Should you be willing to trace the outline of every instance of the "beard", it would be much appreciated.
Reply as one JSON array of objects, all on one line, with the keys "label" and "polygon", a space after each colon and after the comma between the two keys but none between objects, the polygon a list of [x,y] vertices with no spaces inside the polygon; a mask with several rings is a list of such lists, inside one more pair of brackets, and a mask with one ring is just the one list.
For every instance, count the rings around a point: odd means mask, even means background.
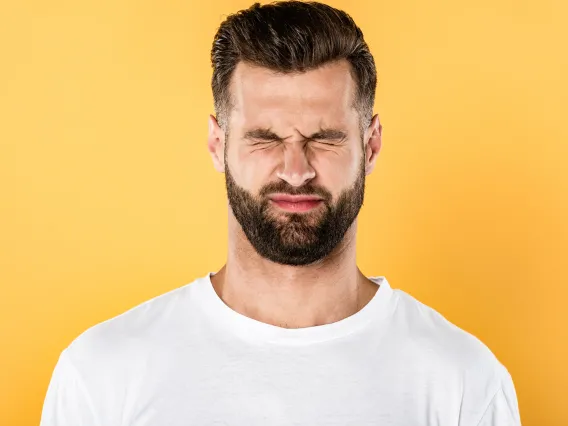
[{"label": "beard", "polygon": [[[358,215],[364,201],[365,173],[364,154],[355,182],[338,196],[337,201],[333,202],[331,193],[325,188],[308,183],[300,187],[294,187],[282,180],[265,185],[260,190],[257,197],[236,183],[229,169],[225,150],[225,179],[229,204],[246,237],[259,255],[273,262],[281,264],[298,266],[311,264],[328,256],[339,244]],[[267,195],[278,193],[293,195],[316,195],[323,199],[318,206],[305,213],[294,213],[279,211],[273,206]]]}]

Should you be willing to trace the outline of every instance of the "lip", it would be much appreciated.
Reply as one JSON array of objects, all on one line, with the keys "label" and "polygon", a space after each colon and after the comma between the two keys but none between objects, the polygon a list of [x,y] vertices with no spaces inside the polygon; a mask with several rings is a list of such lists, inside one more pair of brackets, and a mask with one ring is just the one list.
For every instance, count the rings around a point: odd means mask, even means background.
[{"label": "lip", "polygon": [[293,213],[306,213],[316,208],[322,204],[323,200],[319,197],[307,195],[302,195],[294,196],[283,194],[277,194],[270,197],[271,202],[281,210]]}]

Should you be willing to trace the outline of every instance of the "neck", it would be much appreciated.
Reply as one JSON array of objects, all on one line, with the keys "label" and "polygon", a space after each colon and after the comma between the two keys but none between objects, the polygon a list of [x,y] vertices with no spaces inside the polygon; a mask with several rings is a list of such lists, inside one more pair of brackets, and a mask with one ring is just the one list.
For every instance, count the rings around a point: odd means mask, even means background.
[{"label": "neck", "polygon": [[299,328],[316,326],[335,322],[352,315],[364,307],[372,298],[379,287],[363,275],[356,264],[356,219],[343,240],[329,256],[311,265],[303,266],[292,266],[277,264],[259,256],[248,240],[234,217],[230,213],[229,228],[229,245],[227,262],[211,279],[217,294],[230,308],[246,316],[265,323],[286,328]]}]

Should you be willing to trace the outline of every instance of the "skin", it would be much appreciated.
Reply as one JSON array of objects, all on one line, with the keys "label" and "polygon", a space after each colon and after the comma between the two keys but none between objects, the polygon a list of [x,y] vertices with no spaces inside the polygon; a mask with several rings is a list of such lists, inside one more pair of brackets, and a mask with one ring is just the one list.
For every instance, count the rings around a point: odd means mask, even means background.
[{"label": "skin", "polygon": [[[373,171],[381,145],[382,127],[377,114],[362,136],[359,129],[360,115],[352,106],[356,87],[346,60],[341,60],[301,74],[280,74],[242,62],[237,65],[231,81],[230,89],[234,103],[228,121],[229,139],[225,156],[226,134],[213,115],[209,116],[208,148],[216,170],[224,174],[227,165],[236,184],[255,196],[268,183],[284,181],[292,187],[299,188],[308,183],[328,191],[335,203],[341,193],[352,186],[361,170],[364,155],[364,174],[369,175]],[[362,309],[374,296],[378,287],[361,272],[356,263],[356,218],[340,242],[330,254],[309,265],[287,265],[274,262],[260,255],[251,244],[229,206],[228,253],[226,264],[211,278],[215,291],[228,307],[246,316],[265,323],[286,328],[302,328],[332,323],[350,316]],[[246,132],[257,128],[267,128],[283,140],[270,143],[244,137]],[[322,128],[340,129],[346,137],[330,140],[307,139]],[[275,220],[286,221],[288,213],[271,204],[270,213]],[[317,207],[303,216],[314,223],[322,216],[323,207]]]}]

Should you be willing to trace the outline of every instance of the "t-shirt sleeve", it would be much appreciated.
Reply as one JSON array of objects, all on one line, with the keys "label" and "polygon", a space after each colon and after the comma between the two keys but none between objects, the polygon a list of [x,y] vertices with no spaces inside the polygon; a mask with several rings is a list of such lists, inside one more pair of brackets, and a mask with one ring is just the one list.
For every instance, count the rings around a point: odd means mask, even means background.
[{"label": "t-shirt sleeve", "polygon": [[78,372],[72,363],[66,348],[60,355],[51,378],[44,401],[40,422],[40,426],[101,426],[86,388]]},{"label": "t-shirt sleeve", "polygon": [[514,386],[511,376],[507,372],[502,380],[500,387],[494,396],[478,424],[478,426],[521,426],[520,416],[516,392]]}]

